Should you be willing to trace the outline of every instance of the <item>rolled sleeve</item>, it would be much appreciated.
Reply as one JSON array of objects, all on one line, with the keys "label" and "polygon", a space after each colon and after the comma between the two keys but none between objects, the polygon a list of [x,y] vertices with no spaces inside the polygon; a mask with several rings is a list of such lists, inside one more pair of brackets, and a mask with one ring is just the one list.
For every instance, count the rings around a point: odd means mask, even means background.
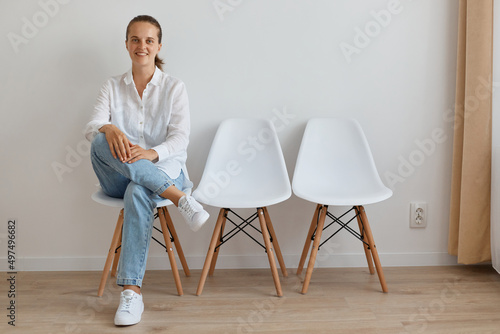
[{"label": "rolled sleeve", "polygon": [[92,142],[92,141],[99,132],[100,132],[99,129],[105,125],[110,124],[112,123],[110,122],[94,122],[92,121],[88,123],[85,130],[85,136],[88,141]]}]

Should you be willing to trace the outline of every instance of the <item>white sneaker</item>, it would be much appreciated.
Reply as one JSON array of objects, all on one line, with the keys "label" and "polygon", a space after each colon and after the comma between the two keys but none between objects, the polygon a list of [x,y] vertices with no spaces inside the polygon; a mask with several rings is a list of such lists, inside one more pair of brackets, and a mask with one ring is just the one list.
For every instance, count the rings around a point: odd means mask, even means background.
[{"label": "white sneaker", "polygon": [[208,220],[209,216],[208,212],[204,210],[201,204],[196,201],[192,196],[185,195],[179,200],[178,205],[178,209],[186,221],[191,230],[196,231],[200,229],[207,220]]},{"label": "white sneaker", "polygon": [[119,306],[115,315],[114,321],[115,325],[120,326],[134,325],[140,322],[144,307],[142,296],[141,294],[138,294],[132,290],[128,289],[121,292],[121,293]]}]

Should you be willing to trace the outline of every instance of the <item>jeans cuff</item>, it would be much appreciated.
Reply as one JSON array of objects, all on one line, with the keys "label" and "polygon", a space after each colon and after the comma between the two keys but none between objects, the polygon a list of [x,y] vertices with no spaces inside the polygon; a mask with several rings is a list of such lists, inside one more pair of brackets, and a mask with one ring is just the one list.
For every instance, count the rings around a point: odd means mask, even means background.
[{"label": "jeans cuff", "polygon": [[116,282],[118,286],[130,285],[142,287],[142,279],[128,279],[118,278]]},{"label": "jeans cuff", "polygon": [[164,185],[157,189],[154,193],[158,195],[159,196],[168,188],[172,185],[173,185],[173,182],[166,182]]}]

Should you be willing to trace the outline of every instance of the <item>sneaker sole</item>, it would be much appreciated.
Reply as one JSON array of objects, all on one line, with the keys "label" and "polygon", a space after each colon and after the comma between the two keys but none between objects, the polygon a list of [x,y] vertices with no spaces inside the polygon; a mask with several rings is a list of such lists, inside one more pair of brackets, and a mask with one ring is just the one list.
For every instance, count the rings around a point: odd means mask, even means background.
[{"label": "sneaker sole", "polygon": [[131,320],[127,321],[121,320],[123,321],[117,320],[115,317],[114,322],[117,327],[118,326],[131,326],[137,324],[141,321],[143,310],[144,312],[144,305],[142,305],[142,309],[141,314],[138,318],[137,320],[129,321]]}]

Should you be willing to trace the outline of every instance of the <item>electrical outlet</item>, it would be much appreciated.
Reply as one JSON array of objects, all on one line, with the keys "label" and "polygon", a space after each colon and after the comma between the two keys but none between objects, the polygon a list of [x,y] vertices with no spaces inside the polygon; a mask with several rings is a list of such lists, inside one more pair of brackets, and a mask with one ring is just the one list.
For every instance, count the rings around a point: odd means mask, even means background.
[{"label": "electrical outlet", "polygon": [[410,227],[413,228],[423,228],[427,226],[427,203],[423,202],[411,202],[410,205]]}]

